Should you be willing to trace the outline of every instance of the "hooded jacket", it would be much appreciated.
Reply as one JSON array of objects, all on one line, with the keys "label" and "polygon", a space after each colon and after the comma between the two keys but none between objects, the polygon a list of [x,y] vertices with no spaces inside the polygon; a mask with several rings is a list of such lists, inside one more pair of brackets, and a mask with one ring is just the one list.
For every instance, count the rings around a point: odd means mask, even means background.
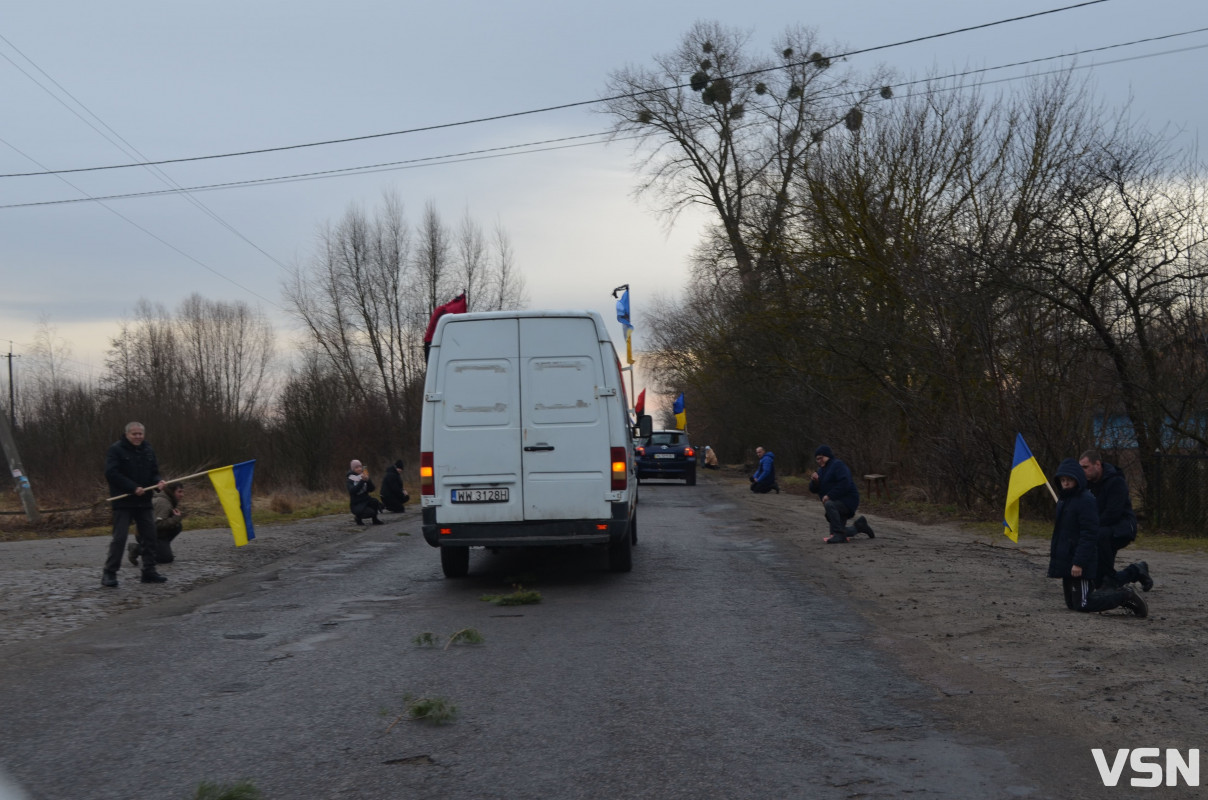
[{"label": "hooded jacket", "polygon": [[386,508],[395,512],[402,511],[409,496],[404,488],[402,478],[399,472],[401,461],[387,466],[383,474],[380,490],[381,501]]},{"label": "hooded jacket", "polygon": [[[827,463],[817,470],[818,479],[810,481],[809,490],[818,495],[843,504],[853,515],[860,504],[860,496],[849,467],[841,460],[829,454]],[[830,452],[827,447],[823,455]]]},{"label": "hooded jacket", "polygon": [[1069,458],[1063,460],[1054,474],[1055,481],[1060,488],[1060,476],[1075,478],[1076,486],[1071,489],[1058,489],[1059,500],[1057,505],[1051,543],[1048,578],[1070,578],[1073,565],[1082,568],[1081,578],[1093,581],[1097,579],[1100,557],[1099,516],[1095,498],[1088,488],[1084,473],[1077,460]]}]

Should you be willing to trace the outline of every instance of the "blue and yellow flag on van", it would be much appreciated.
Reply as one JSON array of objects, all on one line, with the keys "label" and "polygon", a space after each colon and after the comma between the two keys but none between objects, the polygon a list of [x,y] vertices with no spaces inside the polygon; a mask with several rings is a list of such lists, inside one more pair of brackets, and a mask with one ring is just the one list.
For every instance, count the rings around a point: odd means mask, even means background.
[{"label": "blue and yellow flag on van", "polygon": [[1004,534],[1014,542],[1018,542],[1019,510],[1019,499],[1032,488],[1047,484],[1047,480],[1041,468],[1028,447],[1021,434],[1017,434],[1004,515]]},{"label": "blue and yellow flag on van", "polygon": [[675,400],[673,406],[673,412],[675,416],[676,426],[676,430],[686,430],[686,422],[685,401],[684,394],[681,392]]},{"label": "blue and yellow flag on van", "polygon": [[245,546],[254,536],[252,517],[252,498],[251,493],[255,459],[244,462],[207,471],[228,520],[236,546]]}]

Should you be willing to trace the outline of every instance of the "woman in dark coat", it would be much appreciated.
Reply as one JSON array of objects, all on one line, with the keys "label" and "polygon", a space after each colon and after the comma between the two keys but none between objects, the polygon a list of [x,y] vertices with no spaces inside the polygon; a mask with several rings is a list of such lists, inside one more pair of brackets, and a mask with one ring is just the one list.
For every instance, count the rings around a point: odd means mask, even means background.
[{"label": "woman in dark coat", "polygon": [[392,512],[401,513],[405,512],[405,505],[409,498],[409,494],[404,489],[402,479],[404,464],[402,460],[398,460],[392,464],[388,465],[383,476],[380,492],[381,501],[385,508]]},{"label": "woman in dark coat", "polygon": [[1100,548],[1106,544],[1100,540],[1097,502],[1087,487],[1085,475],[1077,460],[1068,457],[1062,461],[1055,474],[1060,489],[1050,550],[1049,578],[1062,578],[1066,604],[1069,609],[1086,612],[1099,612],[1123,606],[1139,617],[1147,616],[1146,602],[1129,587],[1113,590],[1094,591],[1100,559]]},{"label": "woman in dark coat", "polygon": [[371,518],[374,525],[383,524],[377,515],[382,509],[382,503],[370,493],[374,492],[375,486],[359,460],[353,460],[350,464],[350,470],[347,476],[347,485],[350,496],[350,509],[357,525],[364,525],[363,518]]}]

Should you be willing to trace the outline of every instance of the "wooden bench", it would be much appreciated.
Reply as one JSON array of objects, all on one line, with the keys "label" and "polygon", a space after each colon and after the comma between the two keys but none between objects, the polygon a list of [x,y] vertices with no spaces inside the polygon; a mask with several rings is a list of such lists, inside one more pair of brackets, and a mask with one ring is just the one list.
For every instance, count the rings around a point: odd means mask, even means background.
[{"label": "wooden bench", "polygon": [[884,499],[889,500],[887,488],[887,476],[883,474],[867,474],[863,476],[866,483],[866,495],[870,498],[879,494]]}]

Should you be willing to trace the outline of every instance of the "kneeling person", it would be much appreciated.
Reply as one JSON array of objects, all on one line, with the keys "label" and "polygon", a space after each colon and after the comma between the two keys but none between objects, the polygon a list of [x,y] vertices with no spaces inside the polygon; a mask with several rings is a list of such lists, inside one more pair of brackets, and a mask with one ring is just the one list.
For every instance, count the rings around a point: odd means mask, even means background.
[{"label": "kneeling person", "polygon": [[1065,602],[1069,609],[1084,612],[1095,612],[1124,607],[1140,618],[1148,615],[1146,602],[1129,587],[1114,589],[1094,590],[1101,562],[1100,549],[1104,544],[1099,533],[1099,519],[1096,499],[1087,487],[1084,472],[1076,459],[1068,458],[1062,461],[1055,474],[1059,484],[1059,497],[1051,543],[1048,577],[1062,579]]},{"label": "kneeling person", "polygon": [[858,489],[846,464],[834,456],[831,447],[822,444],[815,450],[815,460],[820,468],[811,475],[809,490],[819,495],[824,505],[826,519],[830,526],[831,535],[823,540],[827,543],[844,543],[858,533],[865,533],[871,538],[875,538],[874,532],[863,516],[856,519],[852,527],[846,526],[846,521],[852,518],[858,508],[860,500]]},{"label": "kneeling person", "polygon": [[[180,504],[183,498],[183,484],[173,483],[165,485],[163,493],[157,493],[152,501],[156,531],[156,563],[170,563],[174,561],[174,554],[171,548],[172,541],[181,533],[183,513]],[[139,562],[139,547],[137,543],[130,543],[127,548],[130,562],[137,566]]]}]

